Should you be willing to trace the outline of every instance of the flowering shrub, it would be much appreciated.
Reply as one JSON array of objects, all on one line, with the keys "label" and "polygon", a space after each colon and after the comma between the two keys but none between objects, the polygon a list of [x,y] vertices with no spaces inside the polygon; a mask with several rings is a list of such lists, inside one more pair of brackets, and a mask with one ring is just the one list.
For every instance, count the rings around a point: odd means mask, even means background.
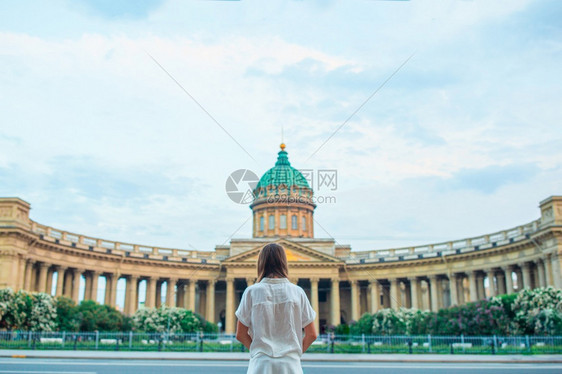
[{"label": "flowering shrub", "polygon": [[556,335],[562,333],[562,291],[551,287],[529,290],[526,289],[520,292],[515,299],[512,305],[512,309],[514,316],[512,323],[512,328],[516,334]]},{"label": "flowering shrub", "polygon": [[378,335],[401,335],[406,334],[406,314],[402,307],[398,310],[388,309],[384,309],[380,310],[373,314],[373,326],[372,333]]},{"label": "flowering shrub", "polygon": [[56,311],[53,298],[45,293],[29,293],[21,290],[15,293],[10,289],[2,289],[0,292],[0,328],[11,330],[52,331],[55,326]]},{"label": "flowering shrub", "polygon": [[24,325],[31,306],[31,299],[30,295],[22,291],[14,293],[12,289],[7,288],[0,290],[0,328],[5,328],[9,330],[12,330],[20,328]]},{"label": "flowering shrub", "polygon": [[209,332],[218,332],[218,326],[205,320],[199,315],[192,313],[192,311],[180,308],[162,306],[159,308],[140,308],[134,315],[132,321],[135,329],[147,332],[162,332],[166,331],[175,332],[183,332],[188,333],[200,331]]},{"label": "flowering shrub", "polygon": [[31,295],[33,300],[30,314],[28,315],[27,324],[30,331],[53,331],[56,325],[55,321],[56,319],[56,309],[53,297],[45,293],[33,293]]}]

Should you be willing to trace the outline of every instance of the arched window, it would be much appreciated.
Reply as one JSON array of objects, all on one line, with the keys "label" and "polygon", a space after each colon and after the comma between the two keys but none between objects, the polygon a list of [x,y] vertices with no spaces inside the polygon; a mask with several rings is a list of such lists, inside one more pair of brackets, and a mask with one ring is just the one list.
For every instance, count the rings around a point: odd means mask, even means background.
[{"label": "arched window", "polygon": [[274,215],[270,215],[269,218],[269,230],[274,230],[275,228],[275,219]]},{"label": "arched window", "polygon": [[302,230],[305,231],[306,231],[306,217],[303,216],[302,219]]},{"label": "arched window", "polygon": [[265,220],[264,216],[260,216],[259,225],[259,231],[264,231],[265,221]]},{"label": "arched window", "polygon": [[280,215],[280,229],[287,229],[287,218],[285,214],[281,214],[283,215]]},{"label": "arched window", "polygon": [[296,215],[292,215],[291,220],[291,225],[293,230],[297,230],[298,228],[298,222],[297,217]]}]

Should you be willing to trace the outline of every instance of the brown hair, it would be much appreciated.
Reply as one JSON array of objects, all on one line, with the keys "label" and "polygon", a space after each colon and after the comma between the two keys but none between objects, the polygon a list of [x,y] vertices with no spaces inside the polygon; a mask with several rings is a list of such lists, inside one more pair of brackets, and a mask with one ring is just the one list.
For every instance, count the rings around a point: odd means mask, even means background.
[{"label": "brown hair", "polygon": [[259,282],[265,277],[272,277],[288,278],[288,264],[286,254],[284,248],[280,245],[276,243],[271,243],[264,246],[260,252],[257,263],[258,281]]}]

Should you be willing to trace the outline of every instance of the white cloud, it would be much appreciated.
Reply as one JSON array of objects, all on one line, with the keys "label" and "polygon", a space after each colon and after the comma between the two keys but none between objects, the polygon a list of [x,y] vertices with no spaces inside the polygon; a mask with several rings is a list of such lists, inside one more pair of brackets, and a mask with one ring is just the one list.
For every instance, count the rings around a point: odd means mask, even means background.
[{"label": "white cloud", "polygon": [[[33,203],[33,217],[46,224],[112,239],[186,248],[187,244],[208,250],[228,237],[250,214],[249,208],[231,203],[223,192],[227,174],[244,166],[260,173],[273,165],[283,124],[291,162],[298,168],[338,168],[341,180],[336,206],[318,206],[317,219],[337,239],[363,248],[441,238],[445,233],[463,236],[511,225],[515,217],[522,223],[537,217],[537,200],[559,192],[561,156],[557,145],[560,141],[560,43],[555,42],[557,30],[545,34],[513,29],[530,6],[528,0],[492,3],[465,2],[396,4],[377,2],[357,4],[335,3],[323,8],[303,3],[225,5],[212,2],[170,2],[135,20],[89,18],[78,9],[60,9],[68,25],[64,33],[49,19],[36,22],[36,28],[6,21],[0,36],[0,67],[5,73],[0,79],[0,107],[3,117],[0,133],[0,195],[18,195]],[[535,165],[538,173],[521,182],[502,185],[490,194],[451,188],[448,182],[464,170]],[[309,161],[305,161],[415,48],[416,56]],[[257,161],[253,161],[146,55],[146,51],[156,58]],[[512,49],[532,37],[538,40],[532,48]],[[376,226],[376,235],[395,239],[362,238]],[[237,236],[251,235],[247,224]]]}]

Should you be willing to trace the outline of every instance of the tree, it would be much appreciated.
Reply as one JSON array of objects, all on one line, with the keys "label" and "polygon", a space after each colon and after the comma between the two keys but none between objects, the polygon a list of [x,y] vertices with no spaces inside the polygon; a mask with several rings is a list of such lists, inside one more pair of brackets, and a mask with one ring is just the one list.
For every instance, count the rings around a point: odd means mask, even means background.
[{"label": "tree", "polygon": [[57,330],[61,331],[74,332],[78,331],[80,326],[80,318],[77,307],[75,303],[72,299],[62,296],[55,299],[55,306],[57,310],[56,326]]}]

